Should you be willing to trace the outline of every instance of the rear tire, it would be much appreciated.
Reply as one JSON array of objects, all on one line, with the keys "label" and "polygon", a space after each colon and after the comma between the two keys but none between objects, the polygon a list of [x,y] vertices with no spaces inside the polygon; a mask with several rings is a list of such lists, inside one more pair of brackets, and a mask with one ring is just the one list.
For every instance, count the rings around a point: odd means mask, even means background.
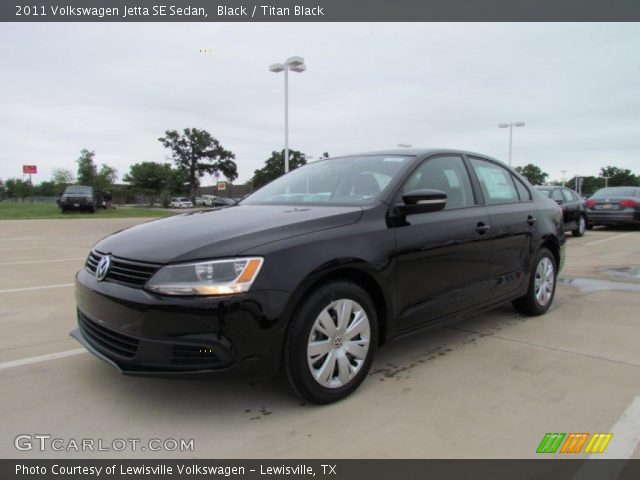
[{"label": "rear tire", "polygon": [[555,259],[553,255],[548,249],[543,247],[535,255],[531,263],[531,269],[529,279],[529,286],[526,294],[512,302],[514,307],[519,312],[531,316],[536,316],[544,314],[550,307],[554,299],[557,282],[557,268]]},{"label": "rear tire", "polygon": [[573,230],[572,231],[572,235],[575,237],[583,237],[587,228],[587,223],[586,219],[584,215],[581,215],[579,218],[577,228]]},{"label": "rear tire", "polygon": [[356,390],[366,377],[372,363],[378,340],[378,325],[375,307],[369,295],[359,285],[346,281],[335,281],[320,287],[305,298],[297,308],[287,332],[284,349],[283,370],[284,376],[292,390],[300,397],[316,404],[327,404],[341,400]]}]

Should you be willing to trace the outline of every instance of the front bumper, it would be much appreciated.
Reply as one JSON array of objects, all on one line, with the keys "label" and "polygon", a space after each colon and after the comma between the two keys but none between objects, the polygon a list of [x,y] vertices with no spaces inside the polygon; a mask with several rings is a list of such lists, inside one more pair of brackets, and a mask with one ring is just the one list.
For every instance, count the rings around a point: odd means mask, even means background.
[{"label": "front bumper", "polygon": [[279,367],[286,325],[288,293],[279,291],[263,291],[223,297],[167,297],[112,282],[98,282],[90,271],[82,270],[76,275],[76,299],[78,306],[78,327],[70,334],[92,353],[126,374],[161,376],[196,375],[247,375],[255,377],[266,377],[275,374]]},{"label": "front bumper", "polygon": [[629,210],[625,211],[617,210],[619,211],[593,210],[589,210],[588,215],[589,223],[593,225],[612,225],[635,224],[640,224],[640,211]]}]

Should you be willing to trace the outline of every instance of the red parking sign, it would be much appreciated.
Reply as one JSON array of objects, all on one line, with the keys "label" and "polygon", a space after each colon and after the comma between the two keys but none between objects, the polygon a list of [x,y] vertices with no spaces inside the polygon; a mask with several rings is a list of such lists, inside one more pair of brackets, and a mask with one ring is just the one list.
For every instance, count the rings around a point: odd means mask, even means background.
[{"label": "red parking sign", "polygon": [[35,165],[23,165],[23,174],[37,174],[37,166]]}]

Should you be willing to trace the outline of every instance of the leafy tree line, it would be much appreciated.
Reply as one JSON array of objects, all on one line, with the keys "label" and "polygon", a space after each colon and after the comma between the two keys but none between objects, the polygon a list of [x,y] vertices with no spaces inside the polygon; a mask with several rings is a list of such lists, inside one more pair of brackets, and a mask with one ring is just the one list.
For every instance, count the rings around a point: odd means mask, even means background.
[{"label": "leafy tree line", "polygon": [[103,191],[111,188],[117,178],[117,170],[109,165],[103,164],[98,168],[94,162],[95,152],[83,148],[76,162],[78,166],[76,179],[70,170],[62,168],[53,169],[51,180],[43,181],[36,185],[20,178],[10,178],[5,181],[0,192],[4,197],[15,198],[23,200],[28,197],[37,196],[51,197],[59,195],[67,185],[76,183],[91,186],[98,191]]},{"label": "leafy tree line", "polygon": [[[131,165],[128,172],[121,178],[130,186],[119,186],[118,191],[122,193],[141,193],[149,195],[160,195],[165,201],[172,195],[188,193],[194,198],[202,178],[208,173],[217,179],[221,176],[231,183],[238,178],[238,171],[234,153],[224,148],[218,139],[205,130],[194,128],[186,128],[181,131],[168,129],[158,140],[170,153],[171,163],[144,161]],[[94,150],[83,149],[76,161],[77,171],[75,176],[69,169],[59,168],[54,170],[50,181],[45,181],[35,186],[19,178],[8,179],[0,189],[0,195],[23,199],[30,196],[57,196],[67,185],[76,184],[92,186],[99,191],[112,190],[118,177],[116,169],[106,164],[96,165]],[[284,174],[284,150],[272,152],[262,168],[255,170],[253,176],[249,182],[255,188],[259,188]],[[293,170],[307,163],[308,156],[298,150],[290,150],[289,167]],[[329,157],[326,151],[321,157]]]},{"label": "leafy tree line", "polygon": [[[598,176],[581,176],[581,192],[587,194],[592,194],[597,190],[606,186],[612,187],[617,186],[636,186],[640,185],[640,175],[635,175],[631,170],[613,166],[607,166],[601,168]],[[522,167],[516,167],[515,170],[526,178],[534,185],[543,185],[547,183],[548,173],[544,172],[537,166],[533,164],[528,164]],[[566,187],[576,190],[576,178],[574,177],[565,182]],[[554,180],[548,183],[554,185],[561,185],[562,181]]]}]

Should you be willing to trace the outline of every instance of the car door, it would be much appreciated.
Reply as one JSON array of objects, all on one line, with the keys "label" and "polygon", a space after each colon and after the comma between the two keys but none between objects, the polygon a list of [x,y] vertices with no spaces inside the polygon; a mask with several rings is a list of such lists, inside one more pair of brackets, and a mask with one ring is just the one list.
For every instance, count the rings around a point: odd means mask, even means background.
[{"label": "car door", "polygon": [[396,202],[402,202],[402,193],[418,189],[436,189],[447,193],[447,203],[444,210],[426,213],[407,215],[400,226],[395,227],[397,246],[395,276],[396,313],[398,330],[406,330],[428,323],[435,323],[446,315],[481,302],[487,295],[488,262],[490,251],[490,245],[486,240],[486,227],[489,220],[485,206],[477,205],[467,168],[461,155],[447,155],[429,158],[414,170],[396,198]]},{"label": "car door", "polygon": [[580,203],[578,199],[570,190],[564,188],[561,189],[564,200],[564,202],[562,206],[564,213],[565,228],[568,230],[577,228],[580,215]]},{"label": "car door", "polygon": [[469,158],[473,172],[478,180],[489,218],[490,229],[488,235],[491,246],[491,252],[488,269],[489,269],[490,287],[487,298],[495,300],[502,297],[507,298],[520,291],[527,285],[529,265],[538,213],[527,187],[507,169],[495,162],[479,158]]},{"label": "car door", "polygon": [[562,189],[558,188],[552,190],[550,197],[553,200],[561,207],[563,214],[563,221],[566,227],[564,228],[571,227],[571,221],[570,212],[568,212],[565,199],[562,193]]}]

